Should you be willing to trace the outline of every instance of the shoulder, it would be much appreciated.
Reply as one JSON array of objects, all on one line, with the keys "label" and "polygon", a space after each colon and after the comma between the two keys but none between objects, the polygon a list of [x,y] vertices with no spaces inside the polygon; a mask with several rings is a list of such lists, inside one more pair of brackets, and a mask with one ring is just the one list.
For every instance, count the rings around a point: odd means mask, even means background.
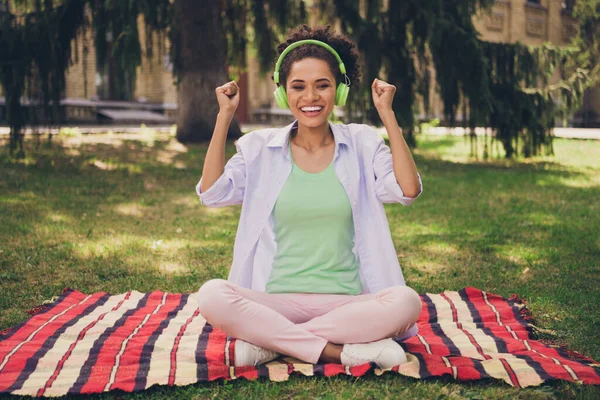
[{"label": "shoulder", "polygon": [[249,132],[240,137],[237,142],[240,145],[246,147],[252,147],[257,146],[262,144],[266,145],[275,135],[282,128],[266,128]]},{"label": "shoulder", "polygon": [[257,157],[278,134],[280,134],[282,128],[268,128],[252,131],[245,134],[236,141],[236,146],[239,152],[240,150],[246,159],[252,159]]}]

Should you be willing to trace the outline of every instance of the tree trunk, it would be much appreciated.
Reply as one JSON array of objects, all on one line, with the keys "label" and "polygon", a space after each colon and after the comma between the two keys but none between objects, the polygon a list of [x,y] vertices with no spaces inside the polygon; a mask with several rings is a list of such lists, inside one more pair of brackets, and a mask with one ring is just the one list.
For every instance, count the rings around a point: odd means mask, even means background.
[{"label": "tree trunk", "polygon": [[[215,92],[215,88],[222,85],[228,81],[228,77],[226,65],[226,43],[222,34],[221,17],[221,0],[175,0],[175,23],[180,34],[180,52],[181,62],[180,73],[181,79],[178,90],[177,140],[181,142],[197,142],[210,140],[219,108]],[[228,137],[239,137],[241,134],[238,122],[234,118],[229,130]]]}]

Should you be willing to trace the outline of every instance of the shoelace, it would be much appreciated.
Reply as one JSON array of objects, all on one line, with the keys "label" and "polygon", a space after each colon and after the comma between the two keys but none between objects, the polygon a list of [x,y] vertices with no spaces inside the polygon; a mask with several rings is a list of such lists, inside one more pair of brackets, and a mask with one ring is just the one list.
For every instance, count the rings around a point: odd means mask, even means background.
[{"label": "shoelace", "polygon": [[254,356],[255,362],[254,360],[254,365],[256,365],[265,358],[269,355],[269,351],[265,349],[255,345],[251,345]]},{"label": "shoelace", "polygon": [[345,351],[345,354],[350,357],[357,359],[366,361],[370,362],[374,362],[385,350],[387,347],[380,349],[379,353],[378,353],[373,357],[366,358],[360,357],[360,356],[349,349],[351,351]]}]

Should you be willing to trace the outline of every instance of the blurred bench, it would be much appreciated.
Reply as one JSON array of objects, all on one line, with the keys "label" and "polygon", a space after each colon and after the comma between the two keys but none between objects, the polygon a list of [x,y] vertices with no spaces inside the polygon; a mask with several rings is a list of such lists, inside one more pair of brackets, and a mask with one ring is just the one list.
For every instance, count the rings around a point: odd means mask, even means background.
[{"label": "blurred bench", "polygon": [[276,107],[260,107],[252,110],[252,119],[253,123],[268,124],[291,123],[294,119],[293,115],[289,109],[283,109]]}]

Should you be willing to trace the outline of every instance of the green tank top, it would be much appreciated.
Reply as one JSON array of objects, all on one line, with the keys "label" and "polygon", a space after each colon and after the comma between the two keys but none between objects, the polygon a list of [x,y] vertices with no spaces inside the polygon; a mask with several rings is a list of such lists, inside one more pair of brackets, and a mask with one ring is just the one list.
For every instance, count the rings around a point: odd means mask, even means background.
[{"label": "green tank top", "polygon": [[361,287],[358,262],[353,251],[354,239],[354,229],[351,206],[348,197],[335,172],[333,161],[324,171],[317,173],[307,173],[296,165],[288,147],[292,161],[292,170],[280,193],[273,210],[275,239],[277,247],[270,276],[265,289],[270,293],[320,293],[356,295],[361,293]]}]

